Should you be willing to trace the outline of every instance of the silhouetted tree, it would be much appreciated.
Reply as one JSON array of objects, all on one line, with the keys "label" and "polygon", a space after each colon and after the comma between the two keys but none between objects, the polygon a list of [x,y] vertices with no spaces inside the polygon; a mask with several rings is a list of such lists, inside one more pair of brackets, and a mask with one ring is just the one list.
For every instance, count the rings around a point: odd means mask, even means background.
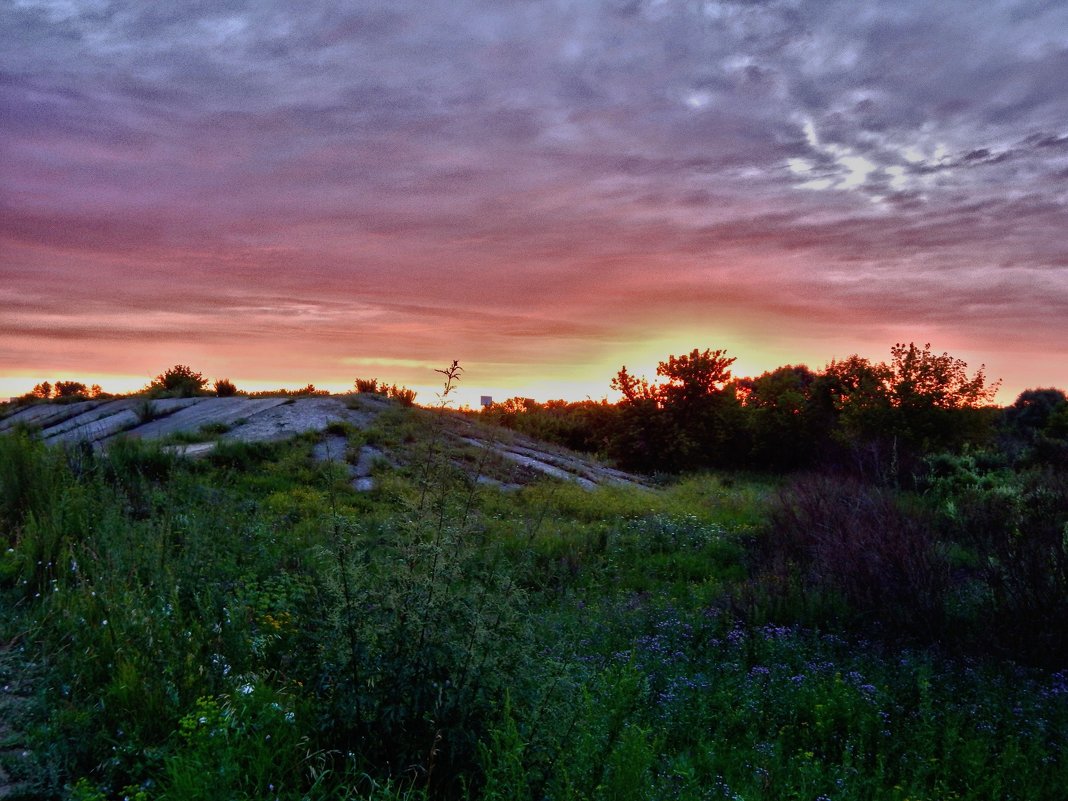
[{"label": "silhouetted tree", "polygon": [[730,367],[737,360],[733,357],[727,357],[725,350],[702,350],[694,349],[690,354],[682,356],[669,356],[668,360],[659,363],[656,374],[669,380],[660,386],[659,392],[665,406],[681,408],[703,404],[709,399],[722,394],[731,377]]},{"label": "silhouetted tree", "polygon": [[54,387],[54,396],[57,398],[64,398],[87,397],[89,392],[87,387],[84,383],[75,381],[57,381]]},{"label": "silhouetted tree", "polygon": [[188,365],[178,364],[162,373],[155,378],[149,389],[179,397],[190,397],[202,391],[207,382],[201,373],[193,371]]},{"label": "silhouetted tree", "polygon": [[657,374],[668,380],[657,388],[667,419],[670,433],[669,453],[671,467],[675,469],[690,469],[714,466],[726,466],[736,463],[748,449],[744,443],[745,429],[742,413],[731,378],[731,366],[736,358],[727,356],[725,350],[695,349],[685,356],[671,356],[659,364]]},{"label": "silhouetted tree", "polygon": [[790,469],[812,462],[816,456],[815,438],[816,432],[812,410],[812,388],[817,379],[816,374],[805,365],[779,367],[754,378],[741,379],[737,384],[743,396],[750,439],[750,456],[752,467]]},{"label": "silhouetted tree", "polygon": [[213,385],[215,392],[218,397],[230,397],[236,395],[238,390],[235,384],[227,378],[216,379]]},{"label": "silhouetted tree", "polygon": [[98,385],[94,384],[91,389],[81,382],[75,381],[58,381],[54,384],[46,381],[36,384],[32,391],[23,397],[30,399],[61,399],[65,400],[93,398],[103,393]]},{"label": "silhouetted tree", "polygon": [[915,452],[959,449],[964,443],[979,441],[987,429],[987,419],[981,409],[991,403],[1001,382],[987,386],[984,365],[972,376],[967,375],[967,363],[946,353],[933,354],[928,343],[921,349],[913,343],[906,345],[898,343],[891,350],[889,390],[895,412],[893,432],[897,439]]},{"label": "silhouetted tree", "polygon": [[624,364],[611,382],[611,388],[620,392],[623,396],[619,404],[620,413],[610,438],[608,450],[610,456],[626,469],[647,472],[668,469],[671,461],[666,433],[666,421],[660,402],[658,388],[644,379],[633,376]]},{"label": "silhouetted tree", "polygon": [[1068,395],[1060,389],[1046,388],[1024,390],[1012,405],[1003,410],[1000,421],[1002,450],[1012,461],[1068,467]]},{"label": "silhouetted tree", "polygon": [[881,363],[873,363],[857,354],[840,361],[833,360],[819,377],[812,390],[813,400],[819,411],[831,416],[834,430],[839,439],[845,441],[853,440],[883,429],[888,423],[891,404],[888,386],[890,376],[887,366]]},{"label": "silhouetted tree", "polygon": [[632,404],[643,402],[657,402],[657,395],[656,388],[650,385],[648,381],[643,377],[639,379],[631,375],[624,364],[610,383],[612,389],[620,392],[623,396],[622,402]]},{"label": "silhouetted tree", "polygon": [[934,354],[928,345],[894,344],[889,363],[874,362],[858,355],[831,362],[819,375],[805,366],[785,366],[753,378],[732,381],[731,368],[735,360],[722,350],[700,349],[659,362],[657,374],[663,381],[653,384],[622,367],[610,383],[622,396],[617,417],[608,437],[610,454],[630,469],[674,471],[707,467],[762,467],[789,469],[816,463],[848,467],[872,478],[897,480],[912,473],[926,454],[938,450],[956,451],[968,443],[981,443],[989,435],[994,410],[989,406],[999,383],[988,384],[983,367],[969,375],[966,363],[946,353]]},{"label": "silhouetted tree", "polygon": [[983,367],[969,377],[966,363],[945,353],[938,355],[931,352],[929,343],[922,348],[898,343],[891,348],[891,363],[875,363],[856,355],[831,363],[814,384],[812,394],[813,425],[827,433],[824,442],[830,448],[828,458],[839,459],[848,454],[856,468],[875,477],[897,479],[912,472],[923,454],[942,450],[957,451],[966,443],[980,441],[990,429],[989,410],[984,409],[996,392],[999,384],[987,385]]},{"label": "silhouetted tree", "polygon": [[612,455],[630,469],[674,471],[727,464],[738,449],[727,447],[731,440],[744,434],[741,412],[731,380],[730,366],[736,361],[722,350],[696,349],[681,357],[673,355],[658,364],[657,375],[667,380],[654,386],[644,378],[635,378],[624,366],[612,380],[611,386],[623,395],[617,433],[612,442]]},{"label": "silhouetted tree", "polygon": [[1002,416],[1003,425],[1023,437],[1031,439],[1049,423],[1051,417],[1068,404],[1068,396],[1064,391],[1054,388],[1026,389],[1017,398],[1013,404],[1005,409]]},{"label": "silhouetted tree", "polygon": [[925,344],[922,350],[913,343],[896,343],[891,350],[891,388],[896,405],[903,408],[942,409],[960,409],[990,404],[1000,385],[1000,380],[990,386],[986,386],[985,365],[981,365],[974,376],[968,377],[966,363],[944,352],[940,356],[931,352],[929,343]]}]

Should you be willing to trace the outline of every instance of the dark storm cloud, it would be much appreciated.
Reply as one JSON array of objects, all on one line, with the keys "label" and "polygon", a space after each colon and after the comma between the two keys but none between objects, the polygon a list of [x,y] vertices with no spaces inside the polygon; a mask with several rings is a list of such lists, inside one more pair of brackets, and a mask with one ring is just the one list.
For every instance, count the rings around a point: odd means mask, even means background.
[{"label": "dark storm cloud", "polygon": [[[169,4],[99,0],[16,0],[0,5],[0,205],[0,247],[26,261],[10,291],[28,299],[69,260],[106,278],[99,300],[106,308],[109,285],[123,284],[114,312],[157,305],[178,277],[204,291],[179,293],[190,315],[228,309],[231,296],[269,299],[285,293],[326,311],[339,295],[386,310],[401,294],[409,305],[394,315],[433,326],[431,309],[443,304],[518,340],[540,324],[567,342],[609,337],[634,316],[670,317],[674,307],[748,306],[756,316],[827,318],[849,303],[856,321],[888,309],[901,321],[973,330],[1021,319],[1040,326],[1046,347],[1068,353],[1068,335],[1051,310],[1068,300],[1065,245],[1068,156],[1068,5],[1043,2],[650,2],[388,2],[348,8],[316,3],[189,2]],[[134,269],[138,254],[154,268]]]}]

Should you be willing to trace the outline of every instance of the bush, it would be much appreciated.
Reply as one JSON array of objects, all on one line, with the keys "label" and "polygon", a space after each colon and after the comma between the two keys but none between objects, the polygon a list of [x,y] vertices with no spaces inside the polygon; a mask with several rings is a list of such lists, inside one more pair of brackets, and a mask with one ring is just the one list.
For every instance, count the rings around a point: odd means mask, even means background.
[{"label": "bush", "polygon": [[213,385],[215,392],[218,397],[231,397],[237,394],[238,390],[235,384],[228,379],[222,378],[215,381]]},{"label": "bush", "polygon": [[868,622],[873,619],[891,631],[916,636],[928,641],[941,634],[949,573],[930,523],[922,514],[906,508],[895,493],[838,476],[812,475],[797,479],[783,490],[771,512],[768,531],[756,544],[760,568],[759,589],[769,594],[773,607],[790,617],[817,622],[825,614],[846,617],[845,622]]},{"label": "bush", "polygon": [[413,406],[417,393],[409,388],[394,384],[386,389],[386,394],[392,399],[407,407]]},{"label": "bush", "polygon": [[383,390],[379,389],[378,381],[376,378],[368,379],[357,378],[354,383],[357,393],[378,393]]},{"label": "bush", "polygon": [[54,387],[54,394],[56,398],[72,398],[83,399],[89,397],[89,389],[84,383],[76,381],[57,381]]},{"label": "bush", "polygon": [[133,410],[139,424],[145,424],[155,419],[159,416],[159,411],[157,406],[148,398],[141,398],[135,405]]},{"label": "bush", "polygon": [[201,373],[193,371],[188,365],[178,364],[158,375],[150,385],[148,390],[161,394],[166,394],[173,397],[192,397],[203,390],[207,382]]},{"label": "bush", "polygon": [[330,629],[325,633],[321,683],[329,688],[330,740],[349,743],[370,764],[400,766],[407,778],[429,787],[435,796],[455,794],[460,777],[478,760],[478,744],[495,721],[506,690],[525,698],[523,688],[536,681],[539,672],[531,656],[522,592],[499,560],[465,526],[462,516],[467,500],[450,479],[436,479],[421,507],[413,508],[407,525],[366,528],[352,520],[336,519],[331,550],[323,553],[327,579]]},{"label": "bush", "polygon": [[1019,473],[995,467],[985,468],[971,456],[956,457],[944,456],[931,462],[933,474],[927,491],[930,500],[935,504],[944,536],[958,548],[964,558],[959,577],[971,585],[973,635],[988,647],[1000,647],[1011,655],[1060,665],[1068,655],[1068,476],[1038,467]]}]

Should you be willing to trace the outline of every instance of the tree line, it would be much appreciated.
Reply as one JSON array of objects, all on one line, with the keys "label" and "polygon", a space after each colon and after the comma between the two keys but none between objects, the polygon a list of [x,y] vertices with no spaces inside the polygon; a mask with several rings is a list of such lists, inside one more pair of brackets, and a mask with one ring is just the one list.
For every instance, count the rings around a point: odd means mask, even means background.
[{"label": "tree line", "polygon": [[734,358],[721,349],[697,349],[659,362],[656,381],[634,375],[623,365],[610,384],[622,397],[618,403],[511,400],[487,408],[482,414],[500,424],[577,450],[601,454],[627,469],[648,473],[674,473],[704,469],[746,469],[784,471],[815,467],[844,469],[882,480],[908,476],[927,455],[997,444],[1019,456],[1036,452],[1055,461],[1067,458],[1068,402],[1064,392],[1056,389],[1027,390],[1012,406],[1002,410],[992,404],[1001,382],[988,380],[983,366],[972,374],[964,361],[925,345],[895,343],[888,361],[873,361],[857,355],[833,361],[820,372],[803,365],[786,365],[753,377],[733,377]]},{"label": "tree line", "polygon": [[[132,394],[156,398],[209,396],[226,397],[240,396],[253,397],[265,397],[280,396],[293,397],[330,395],[329,391],[317,388],[311,383],[299,389],[280,389],[257,392],[248,392],[240,389],[229,378],[219,378],[212,381],[186,364],[176,364],[156,376],[141,391]],[[68,380],[52,382],[46,381],[36,384],[30,392],[16,399],[15,403],[24,404],[44,401],[71,402],[94,399],[110,399],[118,396],[104,391],[98,383],[89,386],[79,381]],[[414,405],[416,392],[406,387],[395,384],[389,385],[374,378],[369,379],[355,378],[354,388],[357,393],[368,393],[384,395],[406,406]]]}]

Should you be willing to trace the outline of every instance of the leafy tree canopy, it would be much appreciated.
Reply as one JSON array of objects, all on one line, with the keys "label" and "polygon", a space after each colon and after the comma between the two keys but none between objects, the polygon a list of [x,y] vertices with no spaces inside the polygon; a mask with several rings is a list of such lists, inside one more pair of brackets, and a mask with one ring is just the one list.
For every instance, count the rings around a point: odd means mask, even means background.
[{"label": "leafy tree canopy", "polygon": [[797,414],[803,410],[817,376],[811,369],[803,365],[788,365],[765,373],[755,378],[746,378],[739,381],[739,393],[747,407],[755,409],[772,409]]},{"label": "leafy tree canopy", "polygon": [[1068,396],[1062,390],[1054,388],[1027,389],[1020,394],[1012,405],[1005,409],[1004,420],[1012,427],[1021,430],[1038,430],[1046,426],[1051,417],[1068,404]]},{"label": "leafy tree canopy", "polygon": [[656,374],[669,380],[661,386],[660,390],[667,405],[685,405],[714,396],[722,391],[731,378],[730,366],[736,361],[735,357],[726,357],[726,351],[706,349],[702,351],[695,348],[690,354],[681,356],[669,356],[668,360],[659,363]]},{"label": "leafy tree canopy", "polygon": [[982,406],[991,403],[1000,385],[1000,380],[987,387],[984,364],[972,377],[967,376],[967,363],[944,352],[940,356],[931,352],[929,342],[921,349],[913,343],[896,343],[891,350],[892,360],[889,366],[891,395],[895,404],[904,407],[931,407],[943,409],[959,409]]},{"label": "leafy tree canopy", "polygon": [[612,380],[610,385],[613,390],[620,392],[623,396],[623,403],[631,405],[644,401],[648,402],[657,400],[657,389],[643,377],[639,379],[630,374],[625,364]]},{"label": "leafy tree canopy", "polygon": [[54,393],[56,398],[65,398],[83,396],[88,396],[89,392],[88,388],[84,383],[76,381],[57,381],[54,387]]}]

